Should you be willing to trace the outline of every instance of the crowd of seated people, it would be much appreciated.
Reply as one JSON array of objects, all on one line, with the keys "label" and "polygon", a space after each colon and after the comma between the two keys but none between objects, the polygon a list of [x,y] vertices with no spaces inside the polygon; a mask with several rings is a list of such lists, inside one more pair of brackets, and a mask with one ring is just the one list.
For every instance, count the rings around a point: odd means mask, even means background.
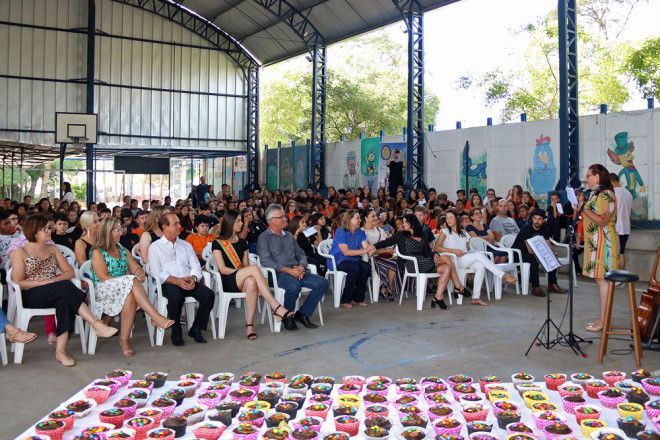
[{"label": "crowd of seated people", "polygon": [[[241,200],[225,184],[217,197],[210,186],[200,182],[186,200],[138,200],[127,195],[117,207],[94,202],[85,210],[68,194],[63,200],[42,198],[35,205],[29,195],[20,202],[7,198],[0,205],[0,260],[4,268],[14,267],[14,281],[21,285],[24,302],[32,307],[56,307],[56,317],[45,317],[47,340],[56,347],[56,359],[66,366],[76,363],[66,350],[67,337],[76,313],[89,322],[102,337],[118,331],[110,327],[113,317],[119,316],[120,349],[126,357],[135,354],[128,337],[139,306],[158,328],[170,328],[173,345],[184,345],[180,319],[184,298],[191,295],[200,303],[188,336],[202,344],[213,304],[213,292],[201,282],[205,256],[212,255],[221,277],[224,291],[245,291],[247,308],[246,333],[250,341],[257,338],[254,323],[257,300],[262,297],[287,330],[318,327],[311,318],[329,284],[324,276],[328,270],[341,270],[347,274],[340,300],[341,308],[368,307],[368,278],[372,276],[372,265],[381,280],[379,296],[391,302],[401,291],[404,270],[413,271],[412,263],[396,257],[395,245],[400,254],[416,258],[420,272],[439,274],[427,285],[432,307],[448,310],[444,296],[450,280],[454,287],[452,295],[470,296],[472,305],[488,305],[480,296],[487,272],[507,283],[516,283],[516,277],[502,272],[495,264],[506,260],[508,253],[495,251],[493,262],[480,253],[470,252],[469,243],[474,236],[496,245],[502,236],[525,231],[526,236],[538,233],[557,239],[574,213],[570,205],[561,205],[558,194],[551,195],[547,210],[542,210],[532,196],[516,184],[503,199],[490,187],[483,198],[476,189],[456,191],[455,199],[434,189],[406,191],[400,186],[393,195],[380,188],[374,194],[369,188],[339,189],[330,186],[327,191],[299,190],[253,191]],[[84,293],[68,281],[75,275],[71,265],[81,266],[90,259],[97,298],[93,309],[86,308]],[[142,286],[146,270],[156,279],[168,301],[167,316],[160,316]],[[286,291],[282,305],[277,301],[269,289],[270,280],[248,258],[249,253],[258,254],[261,266],[274,269],[279,287]],[[31,342],[37,334],[17,329],[0,314],[0,325],[10,341]],[[320,243],[332,238],[331,250],[337,269],[317,252]],[[76,262],[63,259],[52,243],[65,247],[74,252]],[[474,270],[471,290],[458,275],[458,269]],[[532,229],[532,219],[544,214],[543,231],[538,219]],[[552,273],[551,291],[561,291]],[[302,288],[308,293],[297,305]],[[538,284],[538,270],[534,270],[533,283]],[[526,253],[524,261],[533,261]],[[316,267],[313,274],[308,265]]]}]

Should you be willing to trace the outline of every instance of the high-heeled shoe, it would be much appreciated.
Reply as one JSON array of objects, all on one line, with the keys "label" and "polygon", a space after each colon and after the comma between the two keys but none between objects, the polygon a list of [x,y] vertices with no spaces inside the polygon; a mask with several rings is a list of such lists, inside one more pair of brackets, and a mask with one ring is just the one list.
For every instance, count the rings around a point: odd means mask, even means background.
[{"label": "high-heeled shoe", "polygon": [[271,308],[271,312],[273,316],[280,319],[280,320],[284,320],[284,319],[289,317],[293,317],[294,312],[290,311],[289,311],[283,315],[281,315],[277,314],[277,311],[281,308],[285,308],[281,305],[278,305],[278,307],[274,309]]},{"label": "high-heeled shoe", "polygon": [[[256,333],[252,332],[247,335],[247,339],[252,340],[256,340],[258,336],[257,335]],[[246,328],[253,327],[254,329],[254,326],[255,325],[246,323]]]},{"label": "high-heeled shoe", "polygon": [[472,294],[471,290],[465,286],[464,285],[462,290],[459,290],[456,288],[453,289],[453,292],[455,299],[458,299],[459,295],[466,296],[471,296]]},{"label": "high-heeled shoe", "polygon": [[434,296],[431,301],[431,307],[434,308],[437,306],[441,309],[443,310],[447,310],[449,308],[448,307],[444,301],[444,299],[436,299]]},{"label": "high-heeled shoe", "polygon": [[105,324],[102,320],[99,319],[92,323],[92,327],[96,333],[98,337],[105,338],[109,338],[115,335],[118,331],[118,329],[109,326]]},{"label": "high-heeled shoe", "polygon": [[129,339],[120,338],[119,342],[122,352],[125,357],[132,357],[135,355],[135,351],[131,348]]},{"label": "high-heeled shoe", "polygon": [[172,326],[175,322],[175,321],[162,316],[159,317],[155,319],[153,318],[152,317],[151,322],[153,326],[162,329],[166,329]]}]

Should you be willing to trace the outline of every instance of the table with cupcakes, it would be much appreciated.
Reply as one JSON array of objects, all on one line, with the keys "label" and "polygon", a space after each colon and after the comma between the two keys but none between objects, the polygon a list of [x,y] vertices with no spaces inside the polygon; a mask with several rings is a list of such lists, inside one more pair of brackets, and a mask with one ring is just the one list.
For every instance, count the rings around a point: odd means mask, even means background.
[{"label": "table with cupcakes", "polygon": [[551,373],[539,379],[526,372],[512,373],[510,381],[491,375],[475,378],[460,373],[445,377],[401,378],[349,376],[339,378],[301,374],[290,376],[278,371],[267,374],[248,372],[237,378],[231,373],[217,373],[207,377],[199,373],[188,373],[173,377],[163,372],[150,372],[141,377],[134,377],[132,371],[117,369],[94,381],[21,435],[18,439],[63,440],[74,439],[105,440],[118,439],[293,440],[348,440],[352,437],[368,440],[562,440],[574,439],[601,440],[660,440],[660,379],[643,369],[628,374],[620,371],[606,371],[598,375],[581,372],[571,374]]}]

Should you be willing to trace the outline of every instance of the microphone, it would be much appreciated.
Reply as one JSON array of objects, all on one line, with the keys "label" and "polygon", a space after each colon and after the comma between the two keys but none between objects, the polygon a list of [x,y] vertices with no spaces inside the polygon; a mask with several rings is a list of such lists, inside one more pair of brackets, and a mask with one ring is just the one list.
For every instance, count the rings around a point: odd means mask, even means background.
[{"label": "microphone", "polygon": [[590,189],[586,184],[583,184],[576,188],[574,190],[576,194],[582,193],[587,191],[591,191],[591,187]]}]

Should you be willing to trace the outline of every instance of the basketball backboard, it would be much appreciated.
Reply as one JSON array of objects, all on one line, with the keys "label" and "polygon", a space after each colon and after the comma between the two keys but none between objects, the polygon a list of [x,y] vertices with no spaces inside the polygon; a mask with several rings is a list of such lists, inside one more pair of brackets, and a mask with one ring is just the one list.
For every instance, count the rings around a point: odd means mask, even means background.
[{"label": "basketball backboard", "polygon": [[74,143],[97,144],[98,114],[92,114],[57,112],[55,124],[56,132],[55,143],[61,143],[70,144]]}]

